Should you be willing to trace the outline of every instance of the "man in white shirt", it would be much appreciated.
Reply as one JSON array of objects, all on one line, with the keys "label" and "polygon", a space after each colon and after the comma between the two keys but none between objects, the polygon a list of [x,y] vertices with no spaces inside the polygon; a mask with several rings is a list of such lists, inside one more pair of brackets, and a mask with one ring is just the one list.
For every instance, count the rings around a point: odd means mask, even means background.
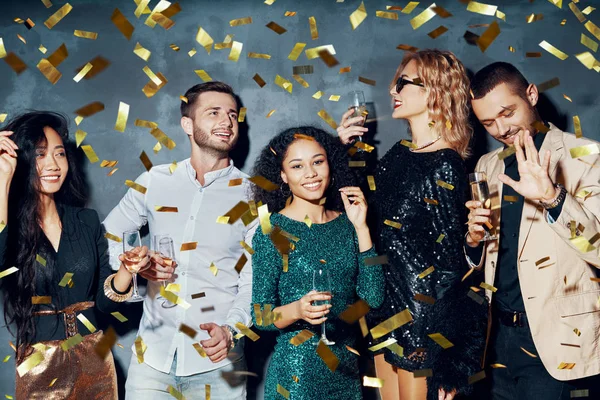
[{"label": "man in white shirt", "polygon": [[[173,389],[189,398],[208,398],[208,392],[215,399],[246,399],[245,376],[234,372],[246,370],[242,351],[236,347],[238,327],[251,325],[250,311],[252,278],[250,255],[244,251],[243,241],[249,245],[258,221],[248,207],[248,177],[234,166],[229,156],[238,139],[238,102],[231,87],[221,82],[208,82],[191,87],[185,94],[187,101],[181,103],[181,126],[191,141],[191,158],[179,162],[175,168],[171,165],[156,166],[136,179],[137,188],[131,188],[104,221],[106,231],[119,237],[126,231],[139,229],[147,223],[151,235],[168,234],[174,241],[176,268],[170,267],[160,256],[153,256],[152,267],[140,274],[149,280],[138,336],[142,340],[134,346],[126,386],[126,399],[173,399]],[[122,251],[122,243],[110,242],[111,263],[115,269],[120,263],[118,256]],[[166,290],[163,285],[167,282],[175,283]]]}]

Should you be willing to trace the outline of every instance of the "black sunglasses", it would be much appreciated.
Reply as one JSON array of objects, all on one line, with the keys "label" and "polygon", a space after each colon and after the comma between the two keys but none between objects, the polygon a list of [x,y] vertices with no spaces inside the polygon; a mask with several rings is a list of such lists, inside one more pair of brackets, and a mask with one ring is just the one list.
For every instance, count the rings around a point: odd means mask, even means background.
[{"label": "black sunglasses", "polygon": [[409,84],[417,86],[424,87],[425,86],[421,83],[416,82],[405,79],[406,78],[399,77],[396,82],[395,89],[396,87],[396,93],[400,93],[400,92],[403,88],[405,85]]}]

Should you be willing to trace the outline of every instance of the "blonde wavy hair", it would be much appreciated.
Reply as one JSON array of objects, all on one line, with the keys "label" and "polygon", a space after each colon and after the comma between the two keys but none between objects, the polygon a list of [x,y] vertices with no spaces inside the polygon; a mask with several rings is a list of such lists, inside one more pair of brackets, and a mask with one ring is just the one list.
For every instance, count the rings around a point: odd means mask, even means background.
[{"label": "blonde wavy hair", "polygon": [[407,52],[395,73],[390,89],[394,86],[404,67],[413,59],[416,63],[418,75],[422,82],[427,95],[427,105],[429,116],[434,123],[431,129],[445,140],[455,150],[465,159],[471,155],[469,146],[473,133],[469,120],[470,105],[469,98],[469,81],[464,66],[452,52],[433,49],[428,49],[415,52]]}]

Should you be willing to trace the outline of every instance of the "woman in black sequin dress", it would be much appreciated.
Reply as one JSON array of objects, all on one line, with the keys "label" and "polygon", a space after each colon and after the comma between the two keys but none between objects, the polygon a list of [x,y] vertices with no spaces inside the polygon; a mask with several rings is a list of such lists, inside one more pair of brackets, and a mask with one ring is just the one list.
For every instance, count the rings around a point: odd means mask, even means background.
[{"label": "woman in black sequin dress", "polygon": [[[393,102],[392,118],[408,120],[413,143],[403,141],[395,144],[382,158],[375,174],[376,190],[370,201],[378,252],[387,254],[390,263],[385,267],[386,291],[384,304],[377,312],[370,315],[369,329],[399,313],[413,319],[385,334],[371,337],[373,345],[392,338],[403,348],[403,353],[396,347],[386,347],[375,358],[377,376],[386,382],[381,391],[382,399],[452,399],[457,393],[469,393],[468,378],[481,370],[480,360],[483,355],[487,309],[486,304],[479,304],[467,297],[468,287],[461,286],[461,277],[469,271],[463,253],[466,213],[463,205],[466,200],[468,185],[463,159],[468,156],[472,131],[468,121],[469,82],[462,64],[450,51],[425,50],[407,54],[396,71],[390,91]],[[362,117],[350,118],[352,110],[343,115],[338,131],[341,141],[348,144],[368,130],[360,125]],[[454,346],[441,341],[439,333]],[[431,375],[426,380],[416,376]]]}]

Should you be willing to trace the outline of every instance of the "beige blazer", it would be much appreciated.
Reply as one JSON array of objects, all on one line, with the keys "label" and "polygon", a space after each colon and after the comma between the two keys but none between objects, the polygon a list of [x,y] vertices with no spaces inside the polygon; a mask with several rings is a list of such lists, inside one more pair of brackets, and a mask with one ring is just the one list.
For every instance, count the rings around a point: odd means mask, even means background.
[{"label": "beige blazer", "polygon": [[[575,159],[570,156],[570,149],[585,145],[600,146],[597,142],[562,132],[552,124],[540,150],[540,159],[546,150],[551,150],[550,176],[553,182],[563,184],[568,192],[559,218],[554,223],[549,222],[547,212],[535,202],[525,200],[520,226],[517,264],[520,285],[528,320],[538,356],[551,376],[562,381],[600,374],[600,283],[591,279],[596,277],[600,267],[600,234],[593,239],[600,231],[600,155],[596,153]],[[498,175],[504,172],[504,162],[497,157],[502,148],[482,156],[475,169],[487,174],[494,212],[492,218],[493,226],[499,227],[503,184],[498,179]],[[488,242],[481,260],[468,260],[473,267],[485,269],[485,282],[493,286],[498,255],[498,240]],[[573,223],[577,226],[574,240],[570,228]],[[490,300],[493,295],[492,290],[485,290]],[[595,245],[582,249],[589,242],[593,241]],[[491,364],[497,360],[486,360]]]}]

